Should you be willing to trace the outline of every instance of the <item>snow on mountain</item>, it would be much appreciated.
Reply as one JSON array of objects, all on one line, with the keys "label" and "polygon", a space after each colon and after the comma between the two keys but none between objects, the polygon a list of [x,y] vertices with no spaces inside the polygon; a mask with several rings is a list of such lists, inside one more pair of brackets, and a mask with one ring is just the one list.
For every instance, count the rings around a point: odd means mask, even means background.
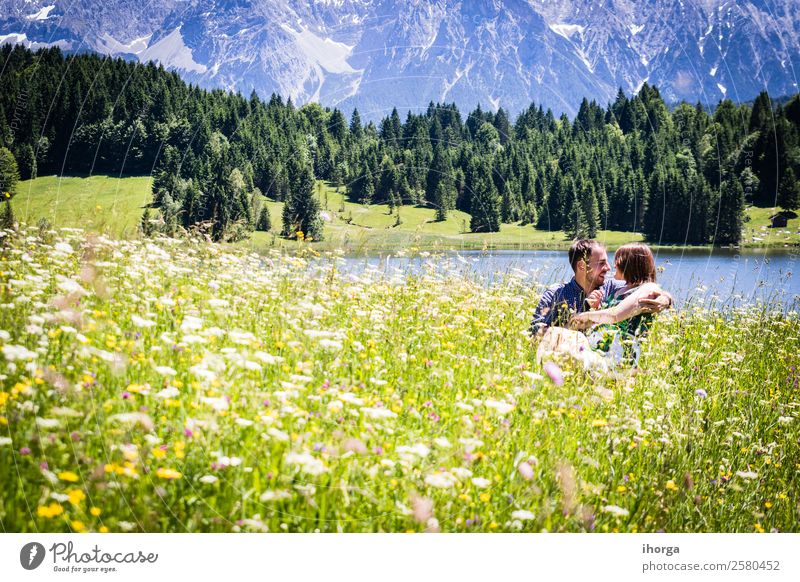
[{"label": "snow on mountain", "polygon": [[141,60],[155,60],[181,73],[189,81],[205,87],[257,91],[267,98],[273,91],[301,103],[311,100],[347,109],[357,106],[365,118],[380,118],[395,106],[402,110],[425,108],[430,101],[454,101],[465,110],[479,104],[492,110],[502,106],[514,114],[534,101],[559,112],[575,113],[582,97],[594,98],[603,104],[613,99],[619,87],[630,93],[646,82],[658,85],[667,100],[712,103],[724,97],[745,101],[767,88],[774,96],[797,92],[795,65],[800,65],[800,3],[795,0],[404,0],[162,0],[154,4],[124,0],[0,0],[0,42],[22,43],[35,48],[56,44],[67,50],[89,50]]}]

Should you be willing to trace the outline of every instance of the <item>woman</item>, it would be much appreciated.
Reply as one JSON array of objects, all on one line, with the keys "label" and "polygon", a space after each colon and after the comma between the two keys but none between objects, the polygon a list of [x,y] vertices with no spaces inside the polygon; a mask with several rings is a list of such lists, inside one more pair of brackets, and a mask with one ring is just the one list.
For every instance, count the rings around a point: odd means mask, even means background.
[{"label": "woman", "polygon": [[592,346],[603,351],[620,351],[622,344],[633,344],[632,339],[645,332],[653,316],[639,304],[641,300],[651,298],[653,293],[661,290],[656,283],[656,269],[653,254],[647,245],[640,243],[629,243],[619,248],[615,254],[615,279],[624,280],[626,284],[601,304],[599,310],[585,312],[575,316],[569,321],[569,328],[583,330],[597,325],[588,336]]}]

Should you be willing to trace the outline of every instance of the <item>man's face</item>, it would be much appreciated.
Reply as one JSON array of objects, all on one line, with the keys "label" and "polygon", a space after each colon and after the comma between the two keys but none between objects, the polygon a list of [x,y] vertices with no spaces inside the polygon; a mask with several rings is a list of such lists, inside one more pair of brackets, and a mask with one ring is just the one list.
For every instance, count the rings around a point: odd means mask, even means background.
[{"label": "man's face", "polygon": [[606,249],[599,245],[594,245],[590,256],[587,263],[582,260],[577,263],[578,269],[582,269],[585,274],[587,285],[592,289],[596,289],[602,286],[606,274],[610,271],[610,266],[607,259]]}]

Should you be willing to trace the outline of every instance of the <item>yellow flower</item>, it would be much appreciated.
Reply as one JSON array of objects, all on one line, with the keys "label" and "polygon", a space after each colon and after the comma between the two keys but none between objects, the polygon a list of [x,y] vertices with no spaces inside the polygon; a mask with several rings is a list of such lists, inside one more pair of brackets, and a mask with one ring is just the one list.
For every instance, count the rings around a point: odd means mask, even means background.
[{"label": "yellow flower", "polygon": [[37,512],[39,517],[51,518],[59,515],[63,513],[64,509],[60,504],[55,502],[51,502],[48,506],[42,506],[38,507]]},{"label": "yellow flower", "polygon": [[92,507],[90,510],[90,514],[95,517],[99,517],[101,515],[102,511],[100,508],[96,507]]},{"label": "yellow flower", "polygon": [[7,392],[0,392],[0,406],[4,406],[8,399],[9,395]]},{"label": "yellow flower", "polygon": [[604,427],[608,425],[608,422],[604,419],[597,419],[593,420],[592,425],[594,427]]},{"label": "yellow flower", "polygon": [[72,489],[68,491],[68,496],[70,504],[77,507],[86,497],[83,491],[79,489]]},{"label": "yellow flower", "polygon": [[73,530],[80,533],[86,531],[86,528],[84,523],[80,521],[76,520],[71,522],[71,526]]},{"label": "yellow flower", "polygon": [[678,487],[677,486],[673,480],[669,480],[664,487],[668,490],[673,491],[677,491]]},{"label": "yellow flower", "polygon": [[156,473],[159,478],[170,480],[180,479],[182,477],[182,473],[174,469],[170,468],[159,468]]},{"label": "yellow flower", "polygon": [[64,481],[72,482],[76,482],[79,480],[79,476],[75,473],[71,471],[63,471],[58,474],[58,478]]},{"label": "yellow flower", "polygon": [[491,497],[490,493],[484,492],[479,495],[479,497],[480,501],[485,503],[490,501]]},{"label": "yellow flower", "polygon": [[757,533],[764,533],[765,531],[763,527],[762,527],[760,523],[756,523],[755,525],[754,523],[754,528]]},{"label": "yellow flower", "polygon": [[104,526],[102,526],[98,529],[99,533],[108,533],[109,531],[108,527]]},{"label": "yellow flower", "polygon": [[619,485],[617,488],[617,492],[622,493],[623,493],[628,489],[623,485]]},{"label": "yellow flower", "polygon": [[769,509],[769,508],[773,507],[773,503],[769,501],[768,501],[764,503],[765,508]]}]

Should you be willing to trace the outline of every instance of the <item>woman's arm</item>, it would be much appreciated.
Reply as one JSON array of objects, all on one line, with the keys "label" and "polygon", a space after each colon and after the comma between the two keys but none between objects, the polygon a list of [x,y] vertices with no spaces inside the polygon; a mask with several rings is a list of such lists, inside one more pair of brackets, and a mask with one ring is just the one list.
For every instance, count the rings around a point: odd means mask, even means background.
[{"label": "woman's arm", "polygon": [[623,321],[647,311],[647,309],[640,305],[640,299],[651,296],[653,292],[661,292],[661,288],[656,283],[646,283],[638,288],[619,303],[613,307],[601,310],[585,312],[575,316],[569,321],[569,327],[573,329],[585,329],[596,324],[612,324]]}]

